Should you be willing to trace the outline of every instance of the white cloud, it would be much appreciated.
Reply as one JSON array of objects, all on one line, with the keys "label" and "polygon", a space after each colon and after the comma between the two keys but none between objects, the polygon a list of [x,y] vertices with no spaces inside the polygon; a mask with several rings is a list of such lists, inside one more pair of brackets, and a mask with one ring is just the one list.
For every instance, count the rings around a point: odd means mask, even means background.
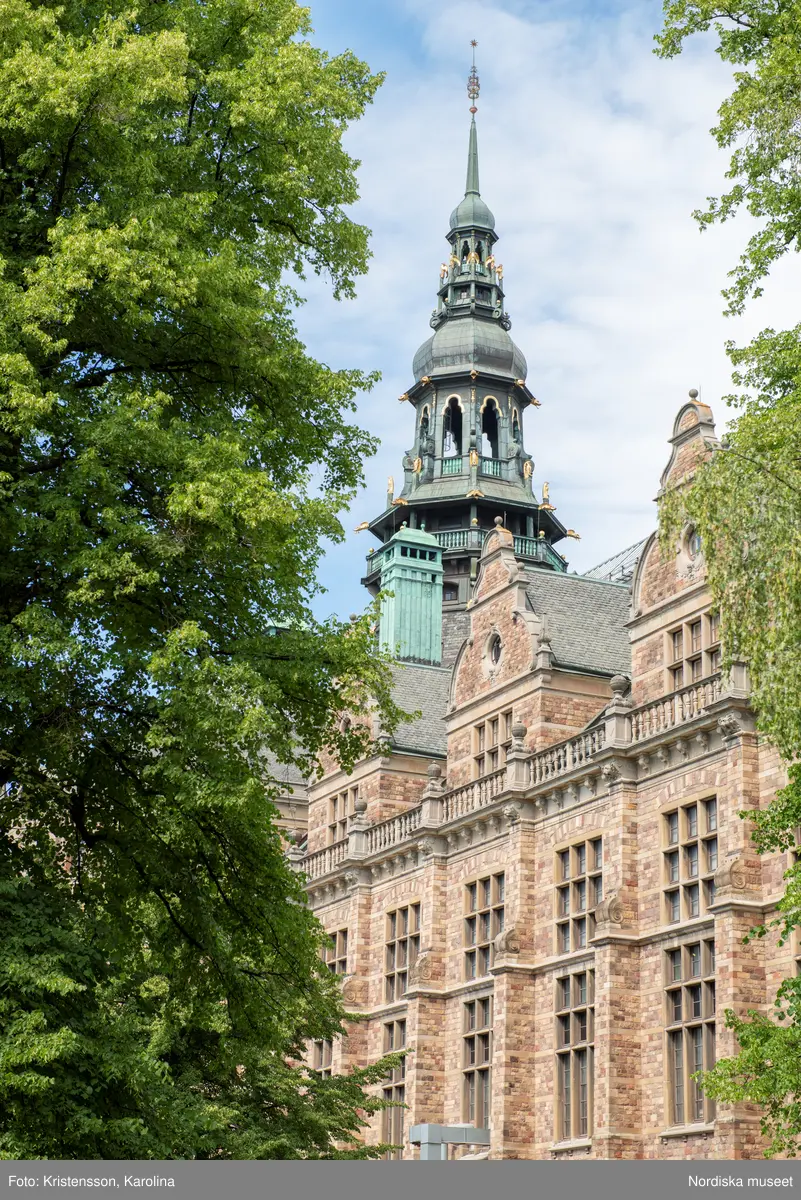
[{"label": "white cloud", "polygon": [[[469,115],[465,90],[468,33],[475,28],[482,85],[478,117],[482,193],[495,214],[513,335],[529,360],[529,386],[544,406],[526,416],[525,441],[536,462],[535,484],[547,479],[562,521],[582,533],[582,543],[566,543],[572,568],[586,569],[647,533],[656,520],[653,503],[675,414],[693,385],[714,408],[720,430],[727,416],[719,398],[729,390],[730,372],[723,344],[728,337],[742,343],[765,325],[789,325],[796,265],[788,262],[775,272],[766,297],[739,320],[723,319],[720,292],[749,232],[746,218],[700,235],[690,213],[724,188],[728,156],[718,151],[708,132],[731,78],[708,41],[694,45],[679,59],[664,63],[651,53],[658,14],[648,5],[595,16],[570,14],[576,5],[552,4],[544,20],[532,6],[457,2],[438,5],[406,0],[420,24],[420,59],[400,76],[390,76],[371,111],[349,134],[350,149],[361,159],[361,200],[355,214],[373,230],[371,268],[355,302],[337,306],[316,286],[300,316],[300,329],[312,352],[335,365],[381,369],[384,381],[360,403],[360,422],[382,438],[381,451],[367,466],[367,487],[354,504],[349,527],[381,510],[387,475],[400,476],[400,458],[412,440],[411,410],[396,399],[410,385],[412,353],[428,335],[449,213],[463,193]],[[321,577],[330,590],[319,611],[361,609],[365,603],[358,582],[370,535],[364,533],[329,551]]]}]

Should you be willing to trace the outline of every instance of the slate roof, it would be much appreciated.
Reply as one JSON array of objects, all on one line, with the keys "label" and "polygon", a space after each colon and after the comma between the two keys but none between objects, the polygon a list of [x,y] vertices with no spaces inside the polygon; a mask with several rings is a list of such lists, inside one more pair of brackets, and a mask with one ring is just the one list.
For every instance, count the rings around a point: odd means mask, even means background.
[{"label": "slate roof", "polygon": [[297,799],[306,793],[307,780],[299,768],[294,765],[279,762],[268,748],[262,755],[266,768],[270,775],[279,785],[283,785],[282,790],[286,787],[287,793],[290,787],[294,789],[294,794]]},{"label": "slate roof", "polygon": [[546,635],[551,645],[555,661],[558,665],[607,674],[631,674],[631,654],[629,636],[625,625],[629,618],[630,593],[628,587],[622,584],[598,581],[579,575],[538,570],[527,572],[526,594],[529,608],[544,618]]},{"label": "slate roof", "polygon": [[412,721],[400,724],[391,740],[395,749],[440,756],[444,756],[447,748],[445,720],[452,671],[450,669],[397,662],[392,668],[394,682],[392,692],[394,701],[406,712],[420,712],[421,716]]}]

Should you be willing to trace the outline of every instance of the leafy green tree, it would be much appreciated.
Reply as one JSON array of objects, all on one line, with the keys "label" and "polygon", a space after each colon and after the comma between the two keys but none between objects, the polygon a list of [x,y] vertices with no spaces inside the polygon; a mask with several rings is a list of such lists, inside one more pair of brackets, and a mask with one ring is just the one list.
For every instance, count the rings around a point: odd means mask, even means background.
[{"label": "leafy green tree", "polygon": [[355,490],[374,441],[349,421],[356,393],[373,379],[321,365],[305,353],[292,320],[298,297],[290,281],[311,270],[329,277],[335,296],[348,297],[367,262],[367,234],[345,211],[356,197],[355,164],[343,148],[342,133],[370,101],[380,80],[350,53],[331,57],[307,43],[307,13],[290,0],[146,0],[135,9],[116,0],[0,0],[0,811],[0,1157],[131,1157],[353,1154],[375,1070],[334,1081],[311,1078],[299,1063],[305,1039],[336,1036],[344,1016],[339,992],[318,961],[322,934],[286,861],[270,801],[277,791],[263,753],[307,768],[324,749],[348,765],[369,746],[370,721],[340,729],[336,714],[378,703],[384,729],[396,719],[386,666],[375,656],[367,620],[318,622],[311,611],[321,539],[343,536],[338,516]]},{"label": "leafy green tree", "polygon": [[[790,781],[765,810],[744,814],[754,822],[756,847],[764,852],[789,848],[801,819],[801,435],[801,324],[785,331],[765,330],[747,347],[728,346],[736,392],[726,399],[737,410],[721,450],[701,469],[690,486],[666,498],[661,521],[667,545],[683,521],[692,521],[704,543],[711,592],[720,609],[726,657],[748,662],[760,731],[775,744],[788,765]],[[732,189],[695,215],[702,229],[731,218],[742,208],[759,220],[724,293],[729,314],[741,313],[748,300],[757,298],[772,267],[784,254],[801,249],[801,6],[800,0],[737,0],[723,5],[709,0],[665,0],[665,26],[657,39],[659,55],[669,58],[681,52],[686,37],[714,29],[721,58],[735,67],[733,92],[723,101],[714,135],[720,147],[733,149],[728,174]],[[801,980],[787,980],[779,992],[774,1020],[752,1013],[747,1020],[726,1014],[742,1048],[738,1057],[720,1063],[703,1083],[708,1093],[726,1101],[753,1100],[763,1107],[763,1126],[773,1152],[796,1154],[801,1136]],[[784,939],[801,923],[801,868],[790,870],[778,927]]]}]

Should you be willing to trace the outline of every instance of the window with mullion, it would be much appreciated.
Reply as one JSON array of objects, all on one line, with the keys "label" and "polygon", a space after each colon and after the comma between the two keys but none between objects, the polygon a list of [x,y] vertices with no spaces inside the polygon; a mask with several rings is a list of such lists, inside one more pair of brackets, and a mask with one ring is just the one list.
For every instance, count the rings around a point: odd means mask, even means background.
[{"label": "window with mullion", "polygon": [[596,837],[579,842],[556,853],[555,878],[556,954],[562,954],[586,948],[595,931],[594,910],[603,898],[603,847],[601,837]]},{"label": "window with mullion", "polygon": [[464,977],[468,980],[479,978],[488,974],[494,962],[494,938],[505,928],[505,874],[499,873],[467,884],[465,888],[465,905],[466,911],[463,921]]},{"label": "window with mullion", "polygon": [[663,902],[665,923],[672,924],[702,916],[715,901],[714,874],[718,867],[717,802],[714,797],[700,802],[692,802],[662,816]]},{"label": "window with mullion", "polygon": [[348,929],[329,932],[330,944],[324,952],[323,957],[330,971],[335,974],[342,975],[347,973]]},{"label": "window with mullion", "polygon": [[[387,1152],[386,1158],[401,1159],[403,1151],[404,1137],[406,1060],[404,1058],[399,1066],[391,1071],[383,1086],[383,1098],[390,1107],[384,1109],[382,1115],[382,1141],[391,1144],[397,1148]],[[402,1019],[384,1024],[383,1050],[385,1054],[403,1050],[406,1046],[406,1020]]]},{"label": "window with mullion", "polygon": [[504,766],[508,752],[511,747],[513,718],[511,710],[506,710],[483,721],[473,728],[474,778],[480,778],[486,774],[490,774]]},{"label": "window with mullion", "polygon": [[665,952],[665,985],[666,1060],[669,1124],[675,1126],[711,1122],[715,1114],[714,1102],[704,1096],[696,1074],[711,1069],[715,1062],[715,1017],[716,1009],[714,940],[707,939],[670,949]]},{"label": "window with mullion", "polygon": [[420,903],[413,903],[387,913],[384,976],[384,1001],[390,1003],[402,999],[407,989],[408,972],[417,960],[420,947]]},{"label": "window with mullion", "polygon": [[556,1140],[560,1141],[590,1137],[592,1132],[592,1079],[594,1024],[594,971],[584,970],[556,979],[556,1083],[557,1087],[556,1120]]},{"label": "window with mullion", "polygon": [[463,1118],[466,1123],[482,1128],[488,1128],[491,1120],[492,1019],[493,1001],[491,995],[464,1003],[463,1009],[463,1047],[462,1051],[463,1097]]}]

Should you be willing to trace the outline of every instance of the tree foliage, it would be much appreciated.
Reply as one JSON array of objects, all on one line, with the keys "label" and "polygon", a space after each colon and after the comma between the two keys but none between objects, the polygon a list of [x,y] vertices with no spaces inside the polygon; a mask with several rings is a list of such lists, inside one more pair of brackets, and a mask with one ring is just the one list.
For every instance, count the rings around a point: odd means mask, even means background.
[{"label": "tree foliage", "polygon": [[[801,822],[801,438],[801,324],[782,332],[767,328],[747,347],[728,346],[736,392],[726,398],[736,411],[721,449],[699,470],[691,485],[667,496],[661,509],[664,544],[672,543],[681,524],[690,520],[702,537],[712,597],[721,611],[725,656],[748,662],[760,732],[774,743],[788,766],[790,782],[765,809],[745,814],[754,822],[756,847],[763,852],[788,849]],[[736,0],[728,5],[705,0],[665,0],[665,26],[657,39],[658,53],[667,58],[680,53],[687,36],[714,30],[720,58],[736,67],[732,94],[723,101],[714,135],[720,147],[731,148],[731,190],[695,216],[703,229],[734,216],[742,207],[759,220],[724,293],[728,313],[738,313],[762,292],[762,284],[778,258],[801,247],[801,2],[797,0]],[[703,1080],[707,1093],[729,1102],[746,1099],[761,1104],[771,1152],[796,1153],[801,1139],[801,1072],[799,1068],[801,980],[789,980],[780,988],[773,1020],[752,1012],[746,1020],[728,1012],[727,1022],[736,1032],[741,1050],[736,1058],[722,1062]],[[801,923],[801,867],[790,871],[777,925],[783,940]]]},{"label": "tree foliage", "polygon": [[350,421],[355,393],[373,380],[314,361],[300,342],[292,318],[299,296],[287,280],[324,272],[337,296],[349,296],[367,261],[367,234],[345,211],[356,197],[355,168],[341,141],[381,81],[349,52],[331,57],[307,43],[308,17],[292,0],[147,0],[136,9],[113,0],[0,0],[0,781],[0,1157],[320,1156],[355,1141],[375,1071],[321,1081],[298,1065],[305,1038],[335,1036],[344,1017],[339,992],[319,964],[320,934],[272,822],[274,786],[264,754],[307,768],[324,749],[347,765],[368,748],[370,721],[339,727],[341,709],[363,712],[377,700],[386,730],[397,716],[367,622],[316,621],[311,607],[321,540],[342,538],[339,515],[358,484],[373,441]]}]

